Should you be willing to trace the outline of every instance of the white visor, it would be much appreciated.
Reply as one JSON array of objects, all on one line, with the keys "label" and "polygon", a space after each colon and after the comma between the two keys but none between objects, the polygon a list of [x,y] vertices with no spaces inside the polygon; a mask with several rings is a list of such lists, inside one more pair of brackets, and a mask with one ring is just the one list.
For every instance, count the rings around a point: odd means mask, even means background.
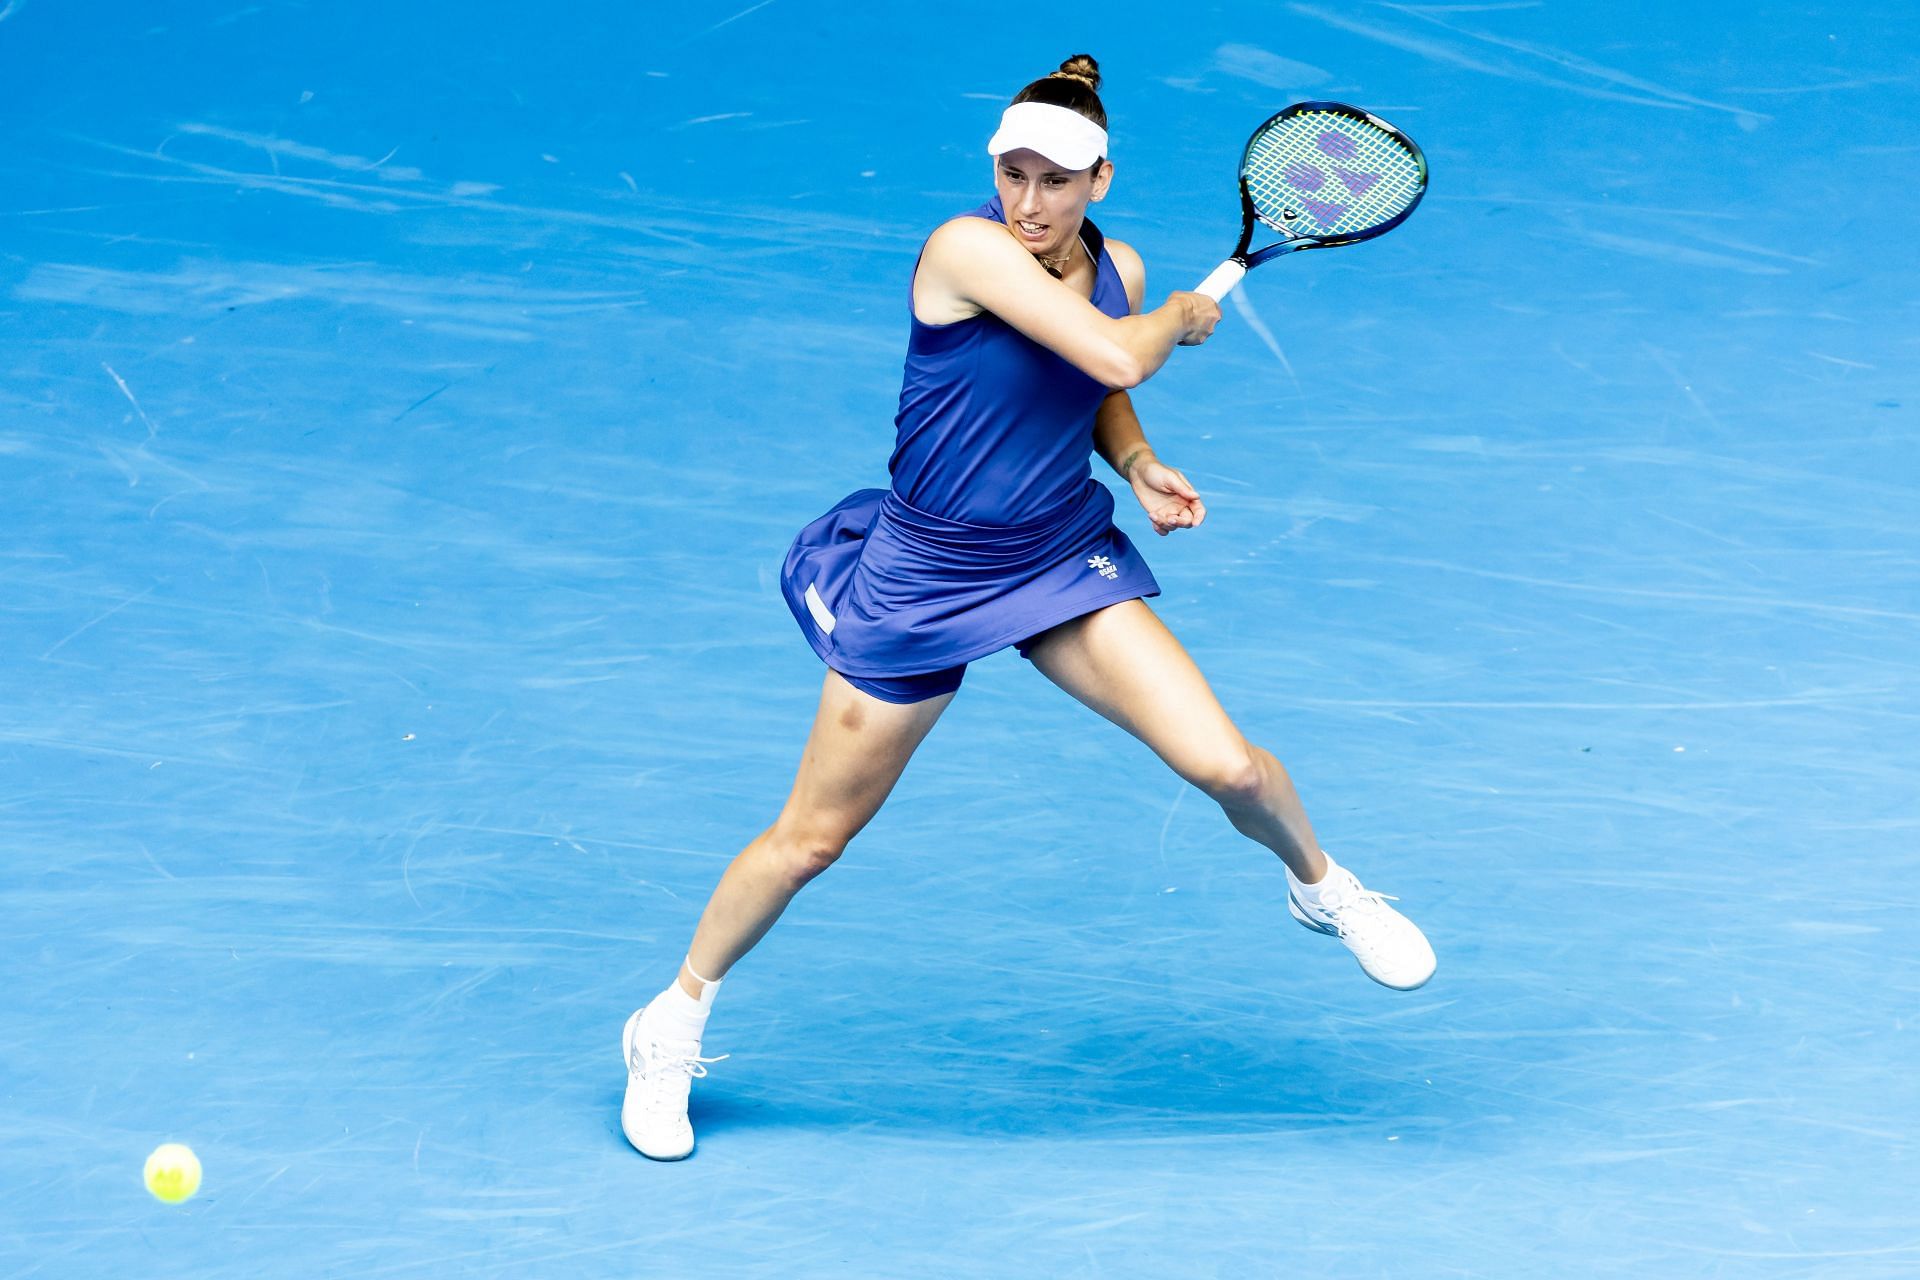
[{"label": "white visor", "polygon": [[1000,125],[988,144],[988,153],[996,157],[1017,150],[1032,150],[1069,171],[1085,170],[1107,154],[1108,136],[1105,130],[1077,112],[1065,107],[1035,102],[1021,102],[1008,107],[1003,114]]}]

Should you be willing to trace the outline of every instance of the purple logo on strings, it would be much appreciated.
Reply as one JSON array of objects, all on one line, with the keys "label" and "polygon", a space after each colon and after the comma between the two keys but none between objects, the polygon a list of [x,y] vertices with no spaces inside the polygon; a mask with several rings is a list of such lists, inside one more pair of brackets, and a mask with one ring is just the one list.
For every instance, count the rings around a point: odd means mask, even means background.
[{"label": "purple logo on strings", "polygon": [[[1323,225],[1332,226],[1351,206],[1300,193],[1320,193],[1329,181],[1329,174],[1318,166],[1302,161],[1293,161],[1284,168],[1283,175],[1296,190],[1297,203]],[[1331,161],[1354,161],[1360,154],[1357,144],[1343,133],[1326,129],[1315,141],[1316,148]],[[1339,163],[1330,163],[1328,167],[1354,198],[1363,198],[1382,178],[1382,174],[1361,171]]]},{"label": "purple logo on strings", "polygon": [[1324,185],[1327,175],[1318,167],[1294,160],[1283,171],[1285,178],[1296,187],[1308,191],[1317,191]]},{"label": "purple logo on strings", "polygon": [[1358,156],[1358,147],[1349,137],[1336,131],[1328,130],[1322,132],[1315,144],[1321,152],[1335,159],[1350,160]]}]

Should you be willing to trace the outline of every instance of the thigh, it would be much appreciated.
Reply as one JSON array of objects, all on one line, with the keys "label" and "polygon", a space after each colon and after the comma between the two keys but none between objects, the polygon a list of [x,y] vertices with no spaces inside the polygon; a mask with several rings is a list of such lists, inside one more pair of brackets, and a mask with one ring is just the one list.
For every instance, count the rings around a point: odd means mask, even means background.
[{"label": "thigh", "polygon": [[828,669],[815,719],[781,821],[839,841],[850,840],[876,813],[903,772],[908,761],[955,695],[951,692],[909,704],[886,701],[852,686],[842,674]]},{"label": "thigh", "polygon": [[1189,782],[1234,773],[1248,747],[1189,654],[1143,599],[1118,603],[1050,629],[1027,648],[1027,657],[1048,678],[1090,708],[1135,735]]}]

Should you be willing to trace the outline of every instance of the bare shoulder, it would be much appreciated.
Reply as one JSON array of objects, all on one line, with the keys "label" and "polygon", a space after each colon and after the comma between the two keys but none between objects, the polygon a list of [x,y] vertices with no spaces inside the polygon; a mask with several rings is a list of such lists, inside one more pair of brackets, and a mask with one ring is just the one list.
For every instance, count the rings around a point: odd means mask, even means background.
[{"label": "bare shoulder", "polygon": [[1021,252],[1000,223],[972,215],[960,215],[942,224],[929,237],[924,248],[923,259],[938,266],[959,262],[977,261],[984,256],[990,259],[1006,257],[1008,251]]},{"label": "bare shoulder", "polygon": [[964,214],[938,226],[924,245],[913,288],[914,313],[925,324],[943,324],[965,319],[990,308],[986,301],[994,282],[1016,280],[1040,271],[1031,255],[1026,254],[998,222]]},{"label": "bare shoulder", "polygon": [[1105,248],[1112,258],[1128,295],[1131,310],[1137,313],[1141,310],[1145,292],[1145,265],[1138,252],[1124,242],[1110,238],[1105,241]]}]

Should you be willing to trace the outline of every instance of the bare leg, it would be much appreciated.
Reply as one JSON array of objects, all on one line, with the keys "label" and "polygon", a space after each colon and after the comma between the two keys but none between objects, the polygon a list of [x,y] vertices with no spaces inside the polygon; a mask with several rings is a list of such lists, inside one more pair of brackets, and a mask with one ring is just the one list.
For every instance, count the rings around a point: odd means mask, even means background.
[{"label": "bare leg", "polygon": [[1028,653],[1041,672],[1084,704],[1141,739],[1181,777],[1216,800],[1237,830],[1274,851],[1303,883],[1315,884],[1325,876],[1328,865],[1286,770],[1271,753],[1246,741],[1232,722],[1188,653],[1143,600],[1119,603],[1052,628]]},{"label": "bare leg", "polygon": [[913,704],[894,704],[868,695],[829,669],[815,720],[790,794],[776,822],[747,845],[727,868],[704,910],[688,954],[693,973],[683,964],[679,979],[682,989],[698,999],[706,981],[719,981],[768,931],[800,888],[831,865],[887,798],[913,753],[955,695],[951,693]]},{"label": "bare leg", "polygon": [[1236,828],[1279,854],[1300,886],[1289,885],[1288,912],[1309,929],[1338,938],[1372,980],[1397,990],[1418,989],[1433,977],[1437,964],[1432,946],[1417,927],[1346,870],[1333,875],[1285,771],[1271,754],[1246,742],[1223,711],[1189,656],[1144,602],[1137,600],[1111,606],[1051,630],[1028,651],[1043,672],[1082,702],[1136,735],[1187,780],[1217,800]]}]

